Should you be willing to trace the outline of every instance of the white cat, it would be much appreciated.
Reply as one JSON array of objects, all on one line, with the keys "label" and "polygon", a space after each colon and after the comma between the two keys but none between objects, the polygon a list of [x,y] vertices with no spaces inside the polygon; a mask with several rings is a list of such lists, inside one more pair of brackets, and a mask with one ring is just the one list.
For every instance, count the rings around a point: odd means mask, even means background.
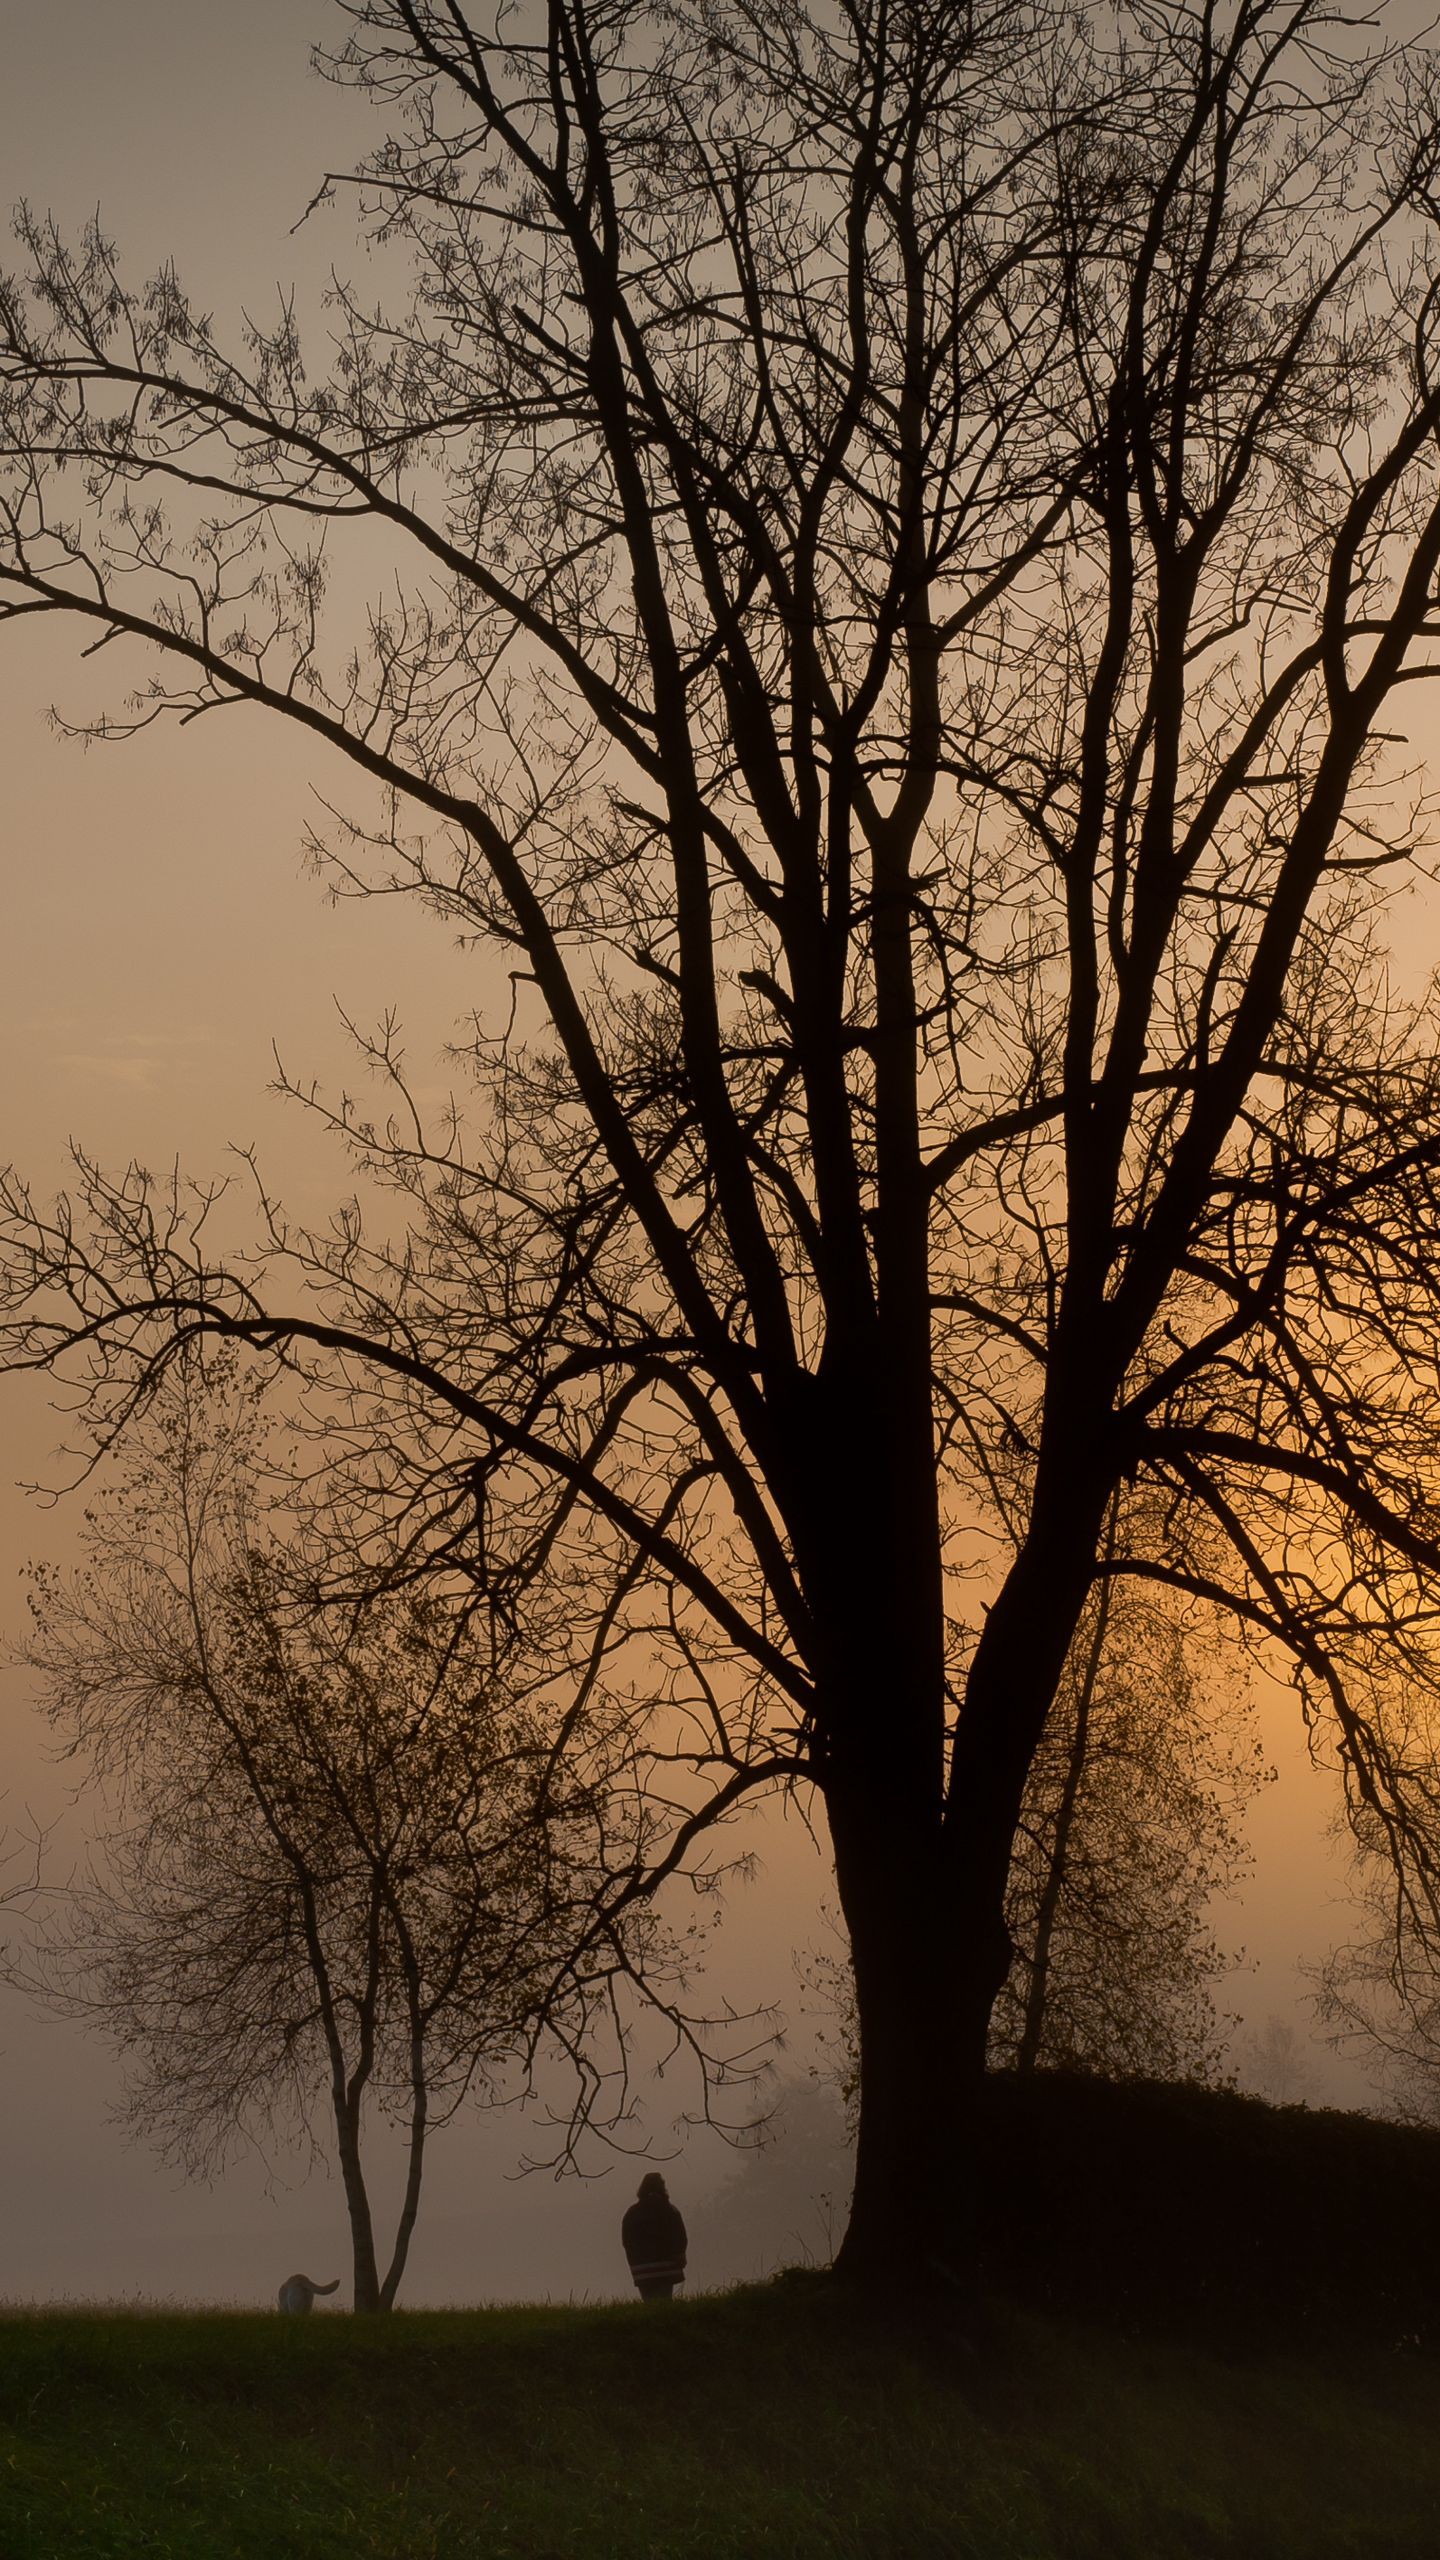
[{"label": "white cat", "polygon": [[283,2313],[307,2314],[312,2310],[315,2298],[332,2294],[338,2289],[339,2278],[325,2284],[318,2283],[301,2274],[295,2274],[285,2280],[279,2288],[278,2299],[279,2308]]}]

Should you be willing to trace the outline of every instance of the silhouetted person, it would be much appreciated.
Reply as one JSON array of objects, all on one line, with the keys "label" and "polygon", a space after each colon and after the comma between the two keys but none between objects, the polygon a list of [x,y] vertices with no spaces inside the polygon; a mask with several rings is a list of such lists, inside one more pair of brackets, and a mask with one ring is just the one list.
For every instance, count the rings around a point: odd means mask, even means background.
[{"label": "silhouetted person", "polygon": [[636,2200],[625,2213],[622,2224],[622,2243],[641,2300],[671,2299],[677,2284],[684,2281],[687,2250],[687,2230],[679,2211],[669,2199],[664,2178],[653,2171],[642,2179]]}]

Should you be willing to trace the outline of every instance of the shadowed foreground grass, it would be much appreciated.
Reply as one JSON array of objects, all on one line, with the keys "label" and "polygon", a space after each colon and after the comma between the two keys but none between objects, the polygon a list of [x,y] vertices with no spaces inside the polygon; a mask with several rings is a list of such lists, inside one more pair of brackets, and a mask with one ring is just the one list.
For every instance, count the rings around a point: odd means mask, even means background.
[{"label": "shadowed foreground grass", "polygon": [[398,2315],[386,2323],[244,2315],[41,2314],[0,2319],[0,2551],[6,2560],[277,2560],[277,2555],[410,2560],[743,2560],[1156,2560],[1223,2553],[1256,2560],[1440,2553],[1440,2362],[1379,2344],[1303,2355],[1127,2333],[1051,2311],[994,2304],[977,2323],[975,2348],[925,2347],[879,2330],[821,2279],[662,2307]]}]

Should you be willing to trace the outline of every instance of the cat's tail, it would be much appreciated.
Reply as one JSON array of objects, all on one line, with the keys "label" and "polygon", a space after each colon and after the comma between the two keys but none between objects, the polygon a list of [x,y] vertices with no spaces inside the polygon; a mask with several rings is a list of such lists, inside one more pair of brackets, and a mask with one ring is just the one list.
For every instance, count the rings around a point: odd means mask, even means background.
[{"label": "cat's tail", "polygon": [[316,2296],[329,2296],[338,2290],[340,2279],[337,2278],[326,2284],[312,2283],[311,2289]]}]

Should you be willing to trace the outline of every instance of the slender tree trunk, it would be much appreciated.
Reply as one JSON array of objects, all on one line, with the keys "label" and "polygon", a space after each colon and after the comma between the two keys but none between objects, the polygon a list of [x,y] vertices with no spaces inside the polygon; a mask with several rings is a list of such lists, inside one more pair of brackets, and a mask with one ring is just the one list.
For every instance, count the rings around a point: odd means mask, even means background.
[{"label": "slender tree trunk", "polygon": [[428,2097],[424,2067],[423,2039],[417,2030],[411,2039],[411,2085],[412,2093],[406,2185],[390,2263],[380,2293],[379,2308],[391,2311],[407,2264],[409,2246],[416,2222],[422,2182],[428,2118]]},{"label": "slender tree trunk", "polygon": [[[1113,1585],[1107,1581],[1101,1584],[1091,1641],[1077,1695],[1075,1729],[1056,1819],[1048,1865],[1038,1907],[1036,1929],[1015,2068],[1022,2073],[1036,2069],[1044,2033],[1054,1929],[1067,1875],[1069,1844],[1088,1758],[1090,1724],[1104,1644]],[[1113,1550],[1113,1536],[1107,1544],[1107,1554]]]},{"label": "slender tree trunk", "polygon": [[337,2148],[351,2232],[353,2271],[353,2308],[356,2313],[375,2313],[389,2306],[382,2302],[371,2209],[363,2171],[360,2143],[359,2100],[336,2108]]}]

